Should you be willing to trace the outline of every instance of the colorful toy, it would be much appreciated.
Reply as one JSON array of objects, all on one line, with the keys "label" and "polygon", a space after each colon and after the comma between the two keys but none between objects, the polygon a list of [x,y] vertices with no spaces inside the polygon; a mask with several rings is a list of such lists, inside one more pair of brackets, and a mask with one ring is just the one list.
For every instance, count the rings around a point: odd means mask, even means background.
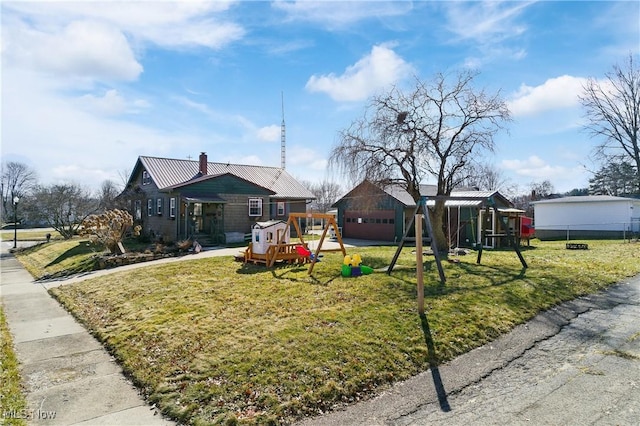
[{"label": "colorful toy", "polygon": [[343,263],[341,273],[342,277],[355,277],[363,275],[367,275],[373,273],[373,269],[365,265],[361,265],[362,261],[360,254],[354,254],[353,256],[345,255]]}]

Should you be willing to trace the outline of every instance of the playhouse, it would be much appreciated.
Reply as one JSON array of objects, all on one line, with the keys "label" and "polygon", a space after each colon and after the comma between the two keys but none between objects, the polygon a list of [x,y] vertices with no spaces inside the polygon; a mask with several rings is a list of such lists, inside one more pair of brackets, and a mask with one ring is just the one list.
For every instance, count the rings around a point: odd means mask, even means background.
[{"label": "playhouse", "polygon": [[[277,261],[283,261],[291,263],[307,263],[308,257],[302,257],[296,247],[301,246],[301,243],[290,244],[290,234],[287,222],[280,220],[271,220],[264,222],[257,222],[252,228],[251,237],[251,241],[244,253],[244,262],[260,263],[271,266]],[[302,243],[304,248],[308,250],[306,244]]]},{"label": "playhouse", "polygon": [[277,242],[281,235],[284,235],[284,242],[288,244],[289,242],[289,234],[286,230],[286,222],[279,220],[272,220],[265,222],[256,222],[252,229],[251,237],[251,241],[253,248],[253,252],[257,254],[264,254],[268,251],[269,246]]}]

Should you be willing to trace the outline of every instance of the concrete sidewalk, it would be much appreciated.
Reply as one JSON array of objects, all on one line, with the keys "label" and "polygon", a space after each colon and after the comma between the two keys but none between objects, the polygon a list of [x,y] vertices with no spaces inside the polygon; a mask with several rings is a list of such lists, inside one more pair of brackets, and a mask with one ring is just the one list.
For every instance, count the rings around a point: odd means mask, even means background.
[{"label": "concrete sidewalk", "polygon": [[14,342],[17,357],[22,367],[21,373],[26,385],[28,407],[25,413],[3,413],[7,415],[26,418],[29,424],[70,425],[173,425],[147,404],[130,381],[125,378],[121,369],[96,339],[51,297],[43,286],[35,283],[32,277],[12,255],[3,253],[0,259],[0,298]]}]

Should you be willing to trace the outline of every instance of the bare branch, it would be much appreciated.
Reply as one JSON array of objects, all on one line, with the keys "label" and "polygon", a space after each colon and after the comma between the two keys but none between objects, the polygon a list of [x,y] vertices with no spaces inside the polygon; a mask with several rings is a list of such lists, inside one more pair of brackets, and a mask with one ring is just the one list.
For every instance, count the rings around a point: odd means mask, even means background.
[{"label": "bare branch", "polygon": [[354,121],[349,128],[340,132],[338,144],[331,150],[329,166],[338,169],[352,181],[392,182],[401,184],[417,201],[420,197],[420,184],[428,177],[436,178],[438,185],[438,195],[449,195],[451,191],[464,177],[466,165],[473,161],[473,156],[482,151],[492,152],[494,146],[493,137],[511,117],[506,105],[498,94],[490,95],[473,87],[475,73],[464,71],[454,76],[438,74],[432,80],[427,82],[416,79],[412,91],[403,91],[395,87],[385,94],[373,97],[366,108],[363,117]]},{"label": "bare branch", "polygon": [[595,157],[605,162],[609,162],[614,158],[620,161],[629,161],[634,167],[636,171],[636,179],[635,192],[640,194],[640,147],[638,138],[640,134],[640,70],[634,63],[633,55],[629,55],[628,61],[623,68],[614,64],[613,72],[607,73],[604,82],[589,78],[583,88],[583,95],[579,98],[585,110],[585,117],[588,123],[584,126],[591,136],[600,140],[593,150]]}]

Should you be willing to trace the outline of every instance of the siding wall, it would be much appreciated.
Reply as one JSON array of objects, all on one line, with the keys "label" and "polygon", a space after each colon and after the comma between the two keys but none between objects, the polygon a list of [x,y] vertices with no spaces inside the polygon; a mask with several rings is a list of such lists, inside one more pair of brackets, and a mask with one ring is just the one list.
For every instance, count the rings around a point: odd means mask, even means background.
[{"label": "siding wall", "polygon": [[629,223],[631,216],[631,203],[624,201],[612,201],[610,202],[584,203],[577,202],[569,203],[552,203],[546,204],[542,203],[534,205],[535,213],[535,226],[536,230],[542,230],[567,229],[567,227],[575,229],[606,231],[616,231],[621,230],[622,224]]},{"label": "siding wall", "polygon": [[[269,219],[269,198],[265,197],[260,194],[248,194],[244,195],[232,194],[221,194],[219,195],[227,201],[224,211],[224,216],[225,232],[231,232],[250,233],[253,225],[258,221],[264,221]],[[249,198],[258,198],[262,199],[262,216],[249,216],[249,211],[248,202]]]},{"label": "siding wall", "polygon": [[534,204],[534,226],[536,230],[536,237],[542,240],[546,240],[566,238],[622,238],[630,232],[640,232],[640,222],[637,216],[640,212],[640,202],[620,200],[594,202],[542,203]]}]

